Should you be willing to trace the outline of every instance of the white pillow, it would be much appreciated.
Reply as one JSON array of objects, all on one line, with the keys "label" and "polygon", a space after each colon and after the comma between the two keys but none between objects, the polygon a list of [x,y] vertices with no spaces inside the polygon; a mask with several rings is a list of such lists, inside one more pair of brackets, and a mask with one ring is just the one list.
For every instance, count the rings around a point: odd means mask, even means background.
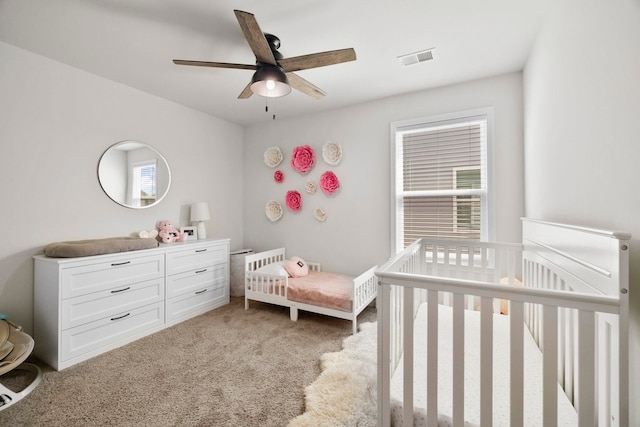
[{"label": "white pillow", "polygon": [[289,276],[284,266],[285,261],[281,261],[266,265],[255,270],[256,273],[262,273],[276,275],[285,276]]}]

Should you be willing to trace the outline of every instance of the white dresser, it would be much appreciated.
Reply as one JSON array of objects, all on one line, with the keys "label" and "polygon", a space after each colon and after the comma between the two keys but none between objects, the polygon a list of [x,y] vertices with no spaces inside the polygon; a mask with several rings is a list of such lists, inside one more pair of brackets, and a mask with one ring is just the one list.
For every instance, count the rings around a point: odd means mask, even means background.
[{"label": "white dresser", "polygon": [[229,303],[229,239],[212,239],[175,243],[151,249],[77,258],[52,258],[41,255],[35,256],[34,285],[34,354],[56,369],[60,370],[225,304]]},{"label": "white dresser", "polygon": [[166,249],[166,322],[168,326],[198,315],[229,302],[229,256],[229,244],[209,243],[179,246]]}]

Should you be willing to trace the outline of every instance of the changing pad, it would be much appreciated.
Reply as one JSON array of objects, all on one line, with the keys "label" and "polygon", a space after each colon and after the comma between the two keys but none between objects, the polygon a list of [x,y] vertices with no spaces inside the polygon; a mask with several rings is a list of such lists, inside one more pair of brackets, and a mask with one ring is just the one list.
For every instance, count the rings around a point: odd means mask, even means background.
[{"label": "changing pad", "polygon": [[44,249],[45,255],[50,257],[63,258],[79,257],[97,255],[146,249],[157,247],[159,242],[154,238],[122,237],[113,238],[97,239],[50,243]]}]

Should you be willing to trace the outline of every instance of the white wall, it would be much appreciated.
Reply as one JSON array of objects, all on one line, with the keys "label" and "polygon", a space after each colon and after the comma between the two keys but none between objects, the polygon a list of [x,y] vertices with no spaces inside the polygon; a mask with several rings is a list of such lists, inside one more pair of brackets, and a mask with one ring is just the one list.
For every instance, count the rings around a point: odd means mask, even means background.
[{"label": "white wall", "polygon": [[[130,235],[141,230],[153,229],[157,220],[169,219],[180,225],[188,225],[189,204],[198,201],[208,201],[213,219],[207,223],[208,235],[232,238],[232,247],[240,247],[243,239],[242,216],[242,199],[238,196],[243,190],[242,127],[195,111],[17,48],[4,43],[0,43],[0,178],[0,222],[6,227],[0,246],[0,311],[31,332],[33,311],[33,256],[49,242]],[[103,152],[114,143],[123,140],[138,140],[154,146],[168,160],[172,173],[172,185],[168,195],[159,205],[141,210],[127,209],[116,204],[103,193],[97,178],[98,161]]]},{"label": "white wall", "polygon": [[[522,80],[520,72],[498,77],[385,99],[330,112],[283,120],[279,119],[245,129],[245,174],[244,203],[245,247],[261,250],[284,246],[290,256],[296,255],[323,263],[324,269],[354,274],[372,265],[385,262],[390,255],[390,122],[492,106],[495,114],[495,204],[497,228],[496,239],[503,241],[521,241],[520,218],[524,213],[523,171]],[[264,213],[265,204],[272,198],[284,204],[285,193],[296,188],[303,196],[303,209],[297,214],[286,209],[282,219],[275,223],[269,222]],[[334,196],[328,197],[318,191],[314,196],[305,195],[303,184],[310,179],[317,183],[320,174],[328,169],[334,170],[343,187]],[[293,148],[299,145],[309,145],[316,150],[316,167],[306,176],[300,176],[289,165]],[[273,170],[264,164],[263,153],[269,146],[279,146],[284,154],[284,161],[279,167],[286,175],[282,184],[274,183]],[[328,139],[341,143],[344,157],[342,163],[333,169],[322,161],[321,148]],[[323,207],[329,216],[325,223],[319,223],[311,214],[316,207]]]},{"label": "white wall", "polygon": [[640,210],[638,159],[640,155],[640,3],[636,0],[568,0],[557,3],[554,12],[541,33],[524,72],[525,114],[525,173],[526,214],[531,217],[632,233],[630,294],[632,310],[631,352],[632,376],[631,381],[632,425],[640,425],[640,368],[637,362],[640,358]]}]

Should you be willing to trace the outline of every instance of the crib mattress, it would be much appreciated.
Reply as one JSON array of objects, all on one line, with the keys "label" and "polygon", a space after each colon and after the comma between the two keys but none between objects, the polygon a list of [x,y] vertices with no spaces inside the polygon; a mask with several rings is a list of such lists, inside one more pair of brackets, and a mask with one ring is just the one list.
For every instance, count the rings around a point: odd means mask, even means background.
[{"label": "crib mattress", "polygon": [[350,313],[352,309],[353,277],[344,274],[318,271],[310,271],[307,276],[288,279],[287,298],[292,301],[304,303],[338,310]]},{"label": "crib mattress", "polygon": [[[494,365],[493,426],[509,426],[509,316],[494,314]],[[480,382],[479,363],[480,311],[465,310],[465,419],[472,425],[479,425],[480,415]],[[452,426],[452,421],[452,307],[439,305],[438,403],[439,419],[439,426]],[[529,332],[525,327],[524,346],[525,351],[524,360],[524,418],[525,426],[542,426],[542,355]],[[422,304],[419,308],[416,319],[414,334],[414,426],[426,426],[426,345],[427,304]],[[403,360],[402,358],[391,379],[391,403],[392,425],[402,426]],[[558,385],[558,425],[567,426],[577,426],[577,414],[563,390]]]}]

